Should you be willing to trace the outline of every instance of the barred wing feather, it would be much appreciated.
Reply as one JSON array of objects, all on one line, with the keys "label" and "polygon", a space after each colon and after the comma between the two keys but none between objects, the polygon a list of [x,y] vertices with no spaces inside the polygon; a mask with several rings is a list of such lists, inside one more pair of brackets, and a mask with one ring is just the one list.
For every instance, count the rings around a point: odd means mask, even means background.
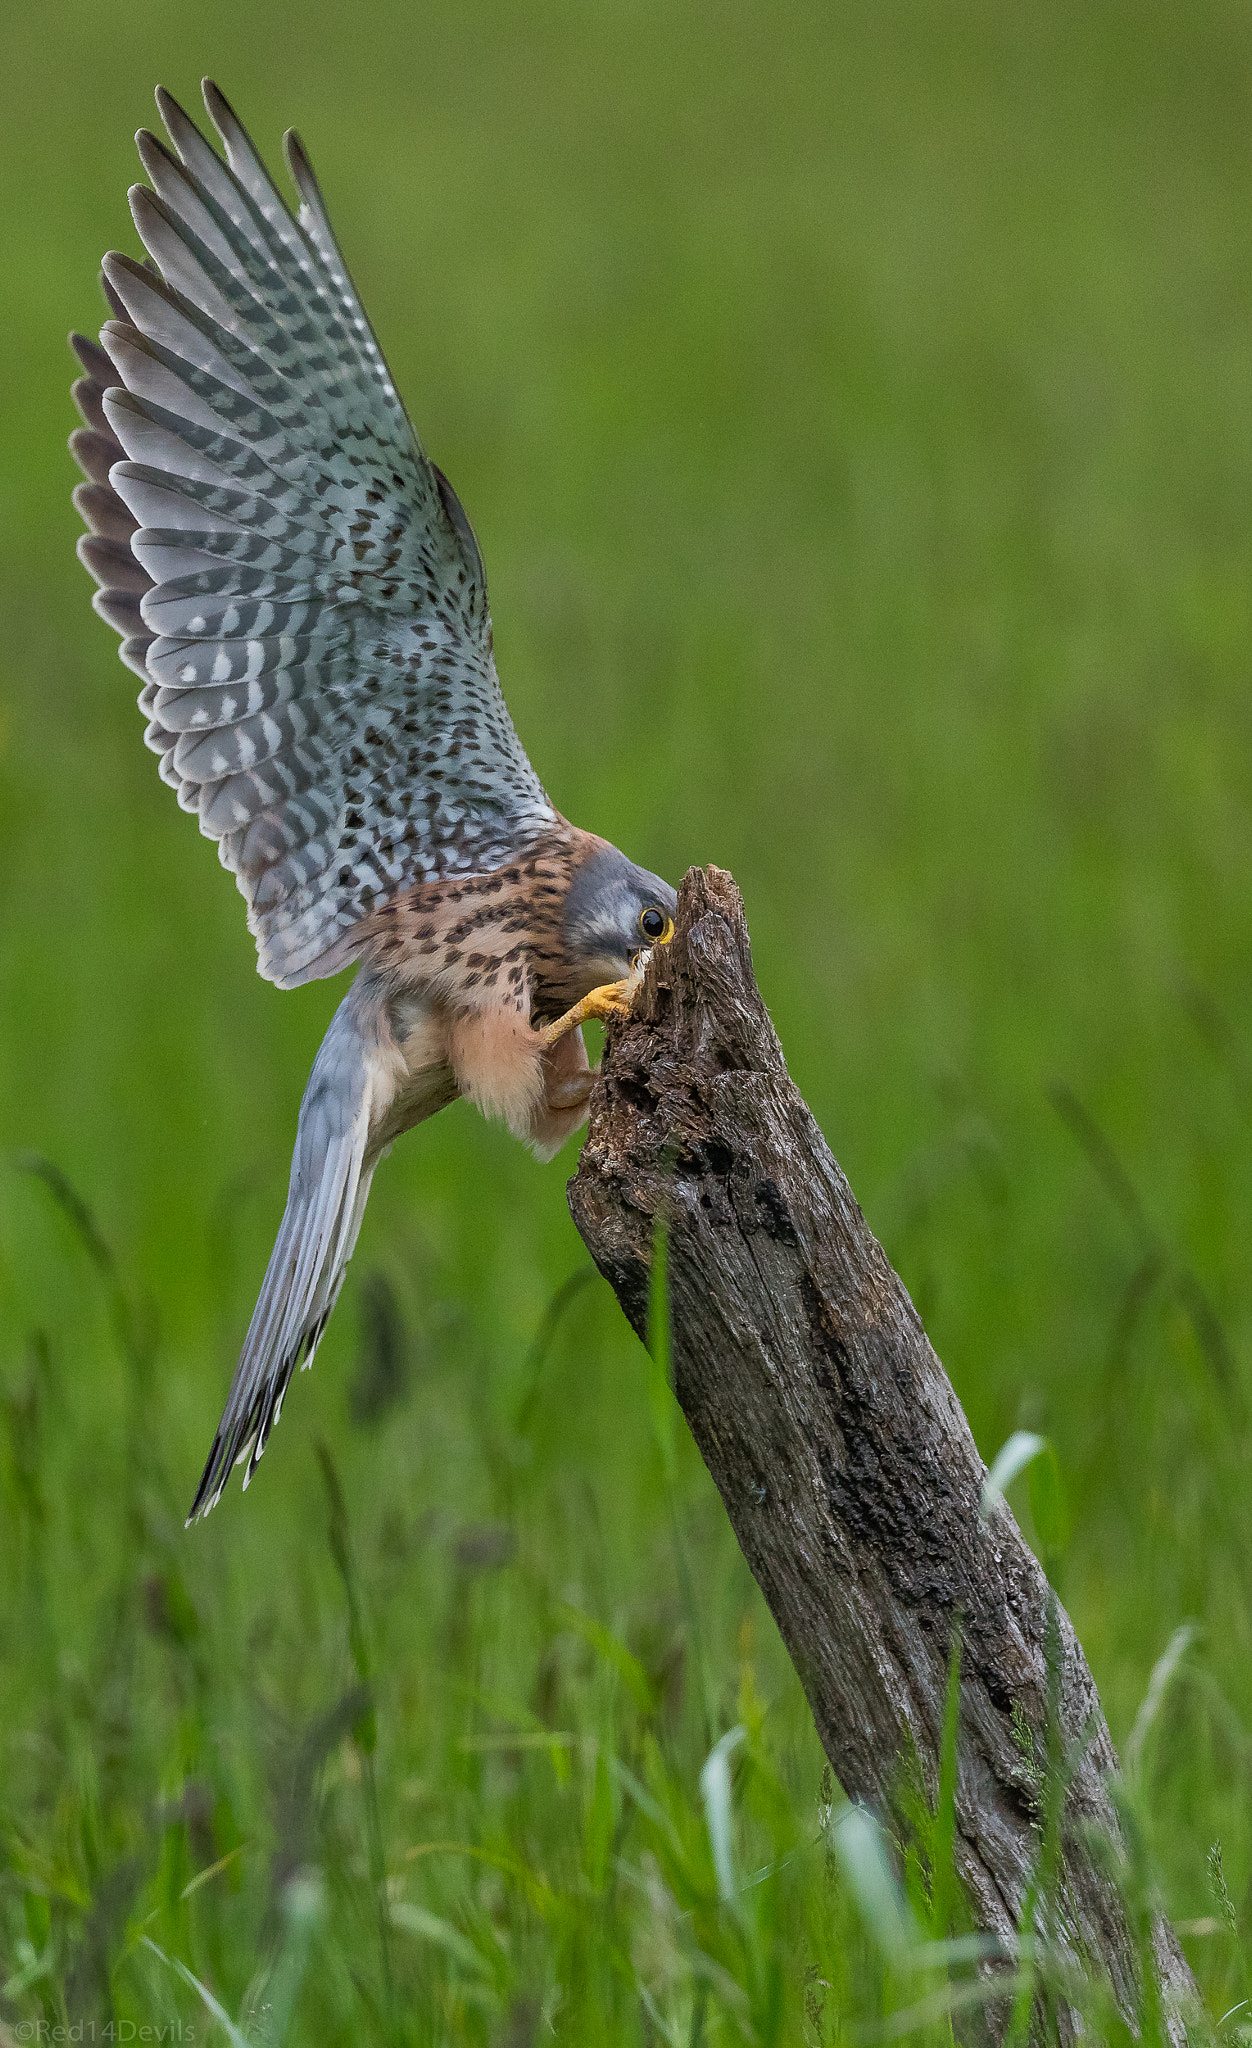
[{"label": "barred wing feather", "polygon": [[342,262],[312,170],[296,137],[287,135],[287,156],[302,202],[292,217],[223,96],[207,81],[204,100],[225,149],[224,162],[168,94],[157,99],[174,151],[144,132],[137,141],[151,187],[132,188],[131,209],[150,262],[106,256],[103,275],[111,312],[98,347],[74,337],[86,374],[74,391],[87,426],[70,443],[89,480],[75,495],[89,528],[79,552],[101,585],[95,605],[123,636],[122,657],[142,678],[148,745],[246,897],[262,975],[286,987],[335,971],[357,953],[361,919],[417,881],[501,867],[551,827],[556,817],[521,746],[498,688],[482,559],[458,500],[419,445]]}]

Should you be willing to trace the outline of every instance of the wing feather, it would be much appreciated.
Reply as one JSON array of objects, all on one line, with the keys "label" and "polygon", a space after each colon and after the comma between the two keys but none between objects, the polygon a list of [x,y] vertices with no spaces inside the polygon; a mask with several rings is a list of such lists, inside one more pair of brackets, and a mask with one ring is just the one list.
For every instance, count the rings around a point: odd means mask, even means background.
[{"label": "wing feather", "polygon": [[503,866],[555,824],[555,815],[520,745],[497,686],[482,558],[455,493],[422,452],[341,256],[317,182],[297,136],[284,139],[300,210],[289,211],[228,102],[208,80],[204,100],[225,152],[223,160],[168,93],[156,95],[172,149],[144,130],[137,145],[151,185],[132,188],[130,206],[149,260],[105,257],[104,283],[111,314],[97,344],[74,338],[84,373],[74,392],[84,424],[70,443],[87,480],[75,497],[87,528],[78,551],[100,585],[95,606],[123,637],[122,658],[142,677],[146,736],[183,808],[194,811],[245,895],[262,973],[286,987],[337,969],[355,954],[354,928],[381,902],[420,881]]}]

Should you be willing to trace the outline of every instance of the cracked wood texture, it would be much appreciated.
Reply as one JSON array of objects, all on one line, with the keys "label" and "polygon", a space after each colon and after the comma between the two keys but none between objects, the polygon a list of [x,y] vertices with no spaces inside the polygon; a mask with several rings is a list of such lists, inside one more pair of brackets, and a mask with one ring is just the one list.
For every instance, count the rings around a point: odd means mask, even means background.
[{"label": "cracked wood texture", "polygon": [[[791,1078],[754,977],[742,899],[731,876],[712,867],[686,875],[671,946],[654,951],[630,1016],[610,1025],[586,1143],[568,1196],[575,1224],[637,1333],[645,1337],[656,1220],[667,1222],[674,1391],[803,1684],[827,1758],[846,1792],[887,1813],[911,1746],[934,1793],[953,1626],[961,1617],[962,1649],[956,1843],[958,1867],[979,1927],[1012,1940],[1036,1847],[1031,1786],[1010,1722],[1017,1702],[1043,1751],[1047,1579],[1003,1501],[981,1522],[982,1462],[962,1410],[904,1286],[866,1225],[849,1185]],[[1132,1947],[1118,1896],[1084,1843],[1085,1822],[1119,1833],[1106,1781],[1118,1762],[1089,1669],[1065,1612],[1059,1613],[1061,1721],[1067,1743],[1089,1734],[1065,1812],[1064,1945],[1101,1962],[1128,2017],[1140,2003]],[[1154,1946],[1173,2039],[1186,2039],[1177,2010],[1197,1996],[1172,1928],[1159,1921]],[[1078,2037],[1074,2015],[1062,2013],[1062,2038]]]}]

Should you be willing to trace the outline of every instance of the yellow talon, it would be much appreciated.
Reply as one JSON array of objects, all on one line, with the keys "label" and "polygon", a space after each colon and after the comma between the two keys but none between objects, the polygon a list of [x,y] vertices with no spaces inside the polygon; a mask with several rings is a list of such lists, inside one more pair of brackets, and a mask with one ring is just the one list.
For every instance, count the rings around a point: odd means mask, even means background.
[{"label": "yellow talon", "polygon": [[590,1020],[602,1020],[628,1011],[642,975],[637,971],[623,980],[595,988],[559,1018],[541,1029],[538,1035],[545,1047],[549,1047],[583,1022]]}]

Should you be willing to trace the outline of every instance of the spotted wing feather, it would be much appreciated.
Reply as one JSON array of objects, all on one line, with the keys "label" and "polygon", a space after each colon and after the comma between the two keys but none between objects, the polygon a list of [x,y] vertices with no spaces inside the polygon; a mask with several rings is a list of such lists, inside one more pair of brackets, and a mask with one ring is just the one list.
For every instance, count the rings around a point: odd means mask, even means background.
[{"label": "spotted wing feather", "polygon": [[359,950],[358,925],[381,904],[417,882],[502,867],[552,826],[556,817],[519,742],[496,681],[485,579],[473,534],[451,487],[422,452],[344,266],[308,161],[293,135],[286,150],[302,203],[291,216],[225,99],[206,81],[205,103],[225,149],[225,162],[168,94],[157,98],[173,149],[141,132],[139,152],[152,186],[132,188],[131,209],[150,262],[105,257],[105,287],[112,313],[96,345],[74,338],[86,374],[75,389],[86,423],[72,445],[88,479],[76,499],[90,528],[79,550],[100,585],[95,605],[123,635],[122,656],[143,679],[148,744],[246,897],[262,975],[286,987],[335,971]]}]

